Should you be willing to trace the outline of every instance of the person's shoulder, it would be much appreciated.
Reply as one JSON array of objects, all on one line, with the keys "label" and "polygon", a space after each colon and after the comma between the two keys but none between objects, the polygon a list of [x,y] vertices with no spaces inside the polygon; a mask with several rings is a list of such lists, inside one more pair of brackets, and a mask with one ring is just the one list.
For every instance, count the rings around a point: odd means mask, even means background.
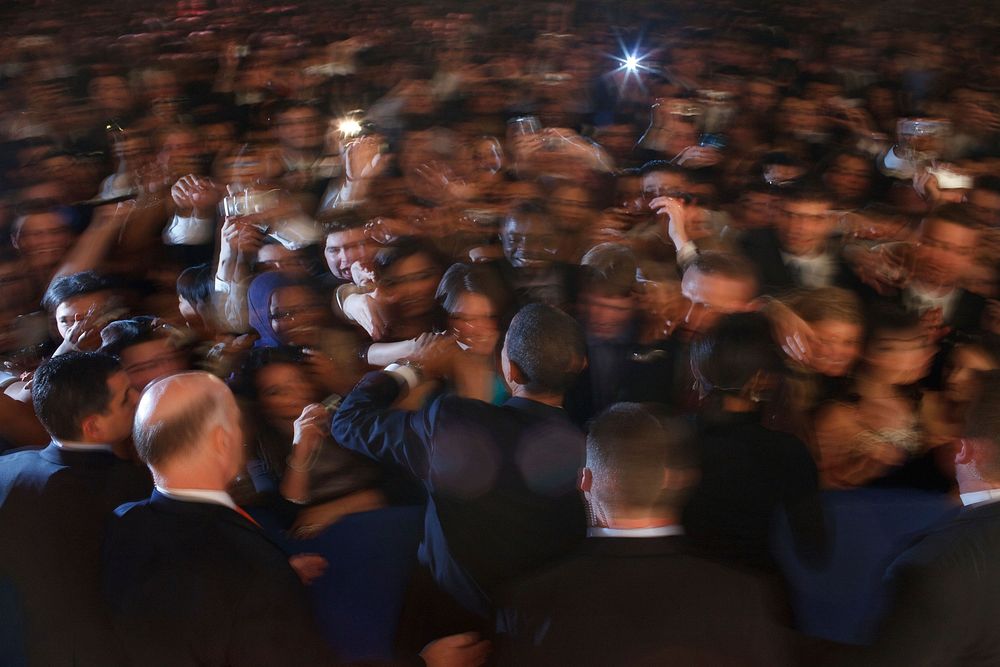
[{"label": "person's shoulder", "polygon": [[935,525],[903,552],[891,566],[890,571],[894,573],[911,570],[921,571],[925,570],[962,572],[978,577],[992,571],[994,577],[1000,579],[1000,570],[993,565],[1000,555],[1000,504],[988,504],[979,507],[967,508]]}]

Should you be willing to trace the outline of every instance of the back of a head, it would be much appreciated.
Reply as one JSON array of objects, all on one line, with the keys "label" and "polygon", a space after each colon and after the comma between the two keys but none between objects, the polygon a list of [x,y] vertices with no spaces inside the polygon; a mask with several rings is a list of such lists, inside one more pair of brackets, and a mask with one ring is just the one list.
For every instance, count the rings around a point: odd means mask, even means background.
[{"label": "back of a head", "polygon": [[133,430],[133,439],[136,450],[141,460],[154,469],[197,454],[202,441],[211,427],[225,423],[226,413],[225,397],[229,391],[221,380],[205,372],[188,372],[174,375],[155,381],[145,389],[137,407]]},{"label": "back of a head", "polygon": [[176,283],[177,295],[194,305],[209,303],[212,297],[214,286],[214,275],[211,267],[207,264],[201,264],[187,268],[179,274]]},{"label": "back of a head", "polygon": [[664,469],[683,470],[695,467],[696,457],[689,430],[680,420],[665,420],[645,406],[635,403],[619,403],[611,406],[591,422],[587,442],[587,467],[591,472],[593,481],[591,493],[597,496],[602,504],[618,512],[669,511],[678,509],[684,497],[680,489],[664,489]]},{"label": "back of a head", "polygon": [[976,439],[988,444],[993,452],[992,463],[986,471],[992,478],[1000,481],[1000,370],[981,373],[978,393],[968,410],[962,436],[969,439]]},{"label": "back of a head", "polygon": [[780,373],[783,367],[781,355],[772,338],[770,324],[764,315],[757,313],[738,313],[724,316],[704,335],[693,342],[691,349],[691,360],[692,366],[700,381],[709,389],[738,394],[759,373],[771,375]]},{"label": "back of a head", "polygon": [[102,345],[99,351],[119,358],[122,352],[130,347],[162,338],[169,338],[169,332],[156,323],[156,319],[150,316],[139,316],[134,318],[112,321],[101,330]]},{"label": "back of a head", "polygon": [[41,365],[34,373],[31,392],[35,412],[39,420],[52,437],[59,440],[80,440],[82,436],[82,421],[88,416],[105,412],[111,397],[107,380],[122,369],[119,364],[111,355],[94,352],[71,352],[53,358]]},{"label": "back of a head", "polygon": [[573,384],[586,356],[586,346],[580,327],[573,318],[553,307],[540,304],[528,304],[516,314],[509,327],[505,343],[508,358],[524,374],[527,391],[538,394],[562,394]]}]

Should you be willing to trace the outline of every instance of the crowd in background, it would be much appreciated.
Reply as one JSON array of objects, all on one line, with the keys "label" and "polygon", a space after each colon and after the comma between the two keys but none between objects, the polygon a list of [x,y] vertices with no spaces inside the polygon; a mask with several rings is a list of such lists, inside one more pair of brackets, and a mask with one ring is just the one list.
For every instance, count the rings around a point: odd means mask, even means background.
[{"label": "crowd in background", "polygon": [[[511,318],[534,303],[573,317],[581,332],[579,353],[544,387],[578,429],[628,413],[623,401],[690,428],[701,475],[682,496],[684,529],[703,554],[779,583],[783,577],[772,552],[774,512],[786,515],[797,555],[820,568],[830,549],[820,492],[890,487],[917,490],[957,503],[955,456],[985,372],[1000,370],[1000,58],[990,4],[669,2],[300,2],[292,4],[187,0],[179,2],[10,3],[0,10],[0,337],[4,393],[0,397],[0,449],[41,448],[58,436],[38,409],[36,369],[61,356],[93,351],[114,358],[127,375],[129,405],[157,378],[198,370],[224,380],[240,405],[243,458],[227,492],[239,506],[263,511],[295,539],[313,538],[350,515],[423,503],[442,492],[408,448],[414,433],[368,423],[356,400],[337,410],[367,372],[404,362],[398,409],[423,415],[445,395],[500,406],[516,399],[529,353],[512,348]],[[473,604],[455,594],[423,555],[421,563],[477,622],[446,629],[487,631],[503,586],[549,562],[535,554],[518,572],[473,565],[495,577]],[[123,432],[111,444],[116,456],[141,472],[150,461]],[[460,498],[491,482],[476,459],[464,462]],[[387,441],[380,446],[359,441],[374,431]]]}]

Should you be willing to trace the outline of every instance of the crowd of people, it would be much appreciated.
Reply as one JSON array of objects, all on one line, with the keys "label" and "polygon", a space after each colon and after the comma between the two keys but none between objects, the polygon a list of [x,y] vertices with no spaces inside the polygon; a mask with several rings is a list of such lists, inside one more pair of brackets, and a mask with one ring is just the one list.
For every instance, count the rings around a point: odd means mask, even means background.
[{"label": "crowd of people", "polygon": [[[394,556],[409,569],[384,662],[431,665],[1000,665],[1000,546],[1000,379],[1000,61],[990,3],[837,4],[706,2],[301,2],[275,6],[238,0],[157,2],[7,3],[0,33],[0,589],[0,662],[14,665],[321,665],[352,661],[319,630],[307,589],[327,575],[325,555],[288,548],[397,508],[423,508],[420,548]],[[821,572],[836,552],[827,498],[890,488],[965,510],[898,557],[887,575],[890,603],[869,642],[852,646],[808,637],[775,543],[781,522],[797,562]]]}]

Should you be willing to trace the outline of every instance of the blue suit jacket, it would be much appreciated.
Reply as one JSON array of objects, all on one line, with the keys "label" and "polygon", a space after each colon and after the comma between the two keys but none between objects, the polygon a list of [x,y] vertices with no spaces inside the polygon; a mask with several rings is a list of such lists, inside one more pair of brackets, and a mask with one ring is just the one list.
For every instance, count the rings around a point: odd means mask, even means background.
[{"label": "blue suit jacket", "polygon": [[585,535],[586,517],[574,483],[584,460],[584,436],[560,409],[522,398],[509,399],[502,407],[453,396],[439,396],[417,412],[407,412],[390,408],[401,391],[395,379],[385,372],[369,373],[345,399],[331,422],[332,435],[341,445],[379,460],[401,466],[423,482],[429,495],[420,560],[431,569],[436,581],[468,609],[489,617],[497,589],[513,579],[534,570],[569,551]]},{"label": "blue suit jacket", "polygon": [[[0,577],[12,585],[24,630],[23,644],[29,663],[56,667],[60,665],[114,665],[118,660],[100,593],[100,551],[106,523],[117,505],[148,495],[151,484],[147,469],[119,459],[109,452],[81,452],[64,450],[52,444],[41,450],[21,450],[0,456]],[[6,664],[5,656],[0,655],[0,664]]]}]

